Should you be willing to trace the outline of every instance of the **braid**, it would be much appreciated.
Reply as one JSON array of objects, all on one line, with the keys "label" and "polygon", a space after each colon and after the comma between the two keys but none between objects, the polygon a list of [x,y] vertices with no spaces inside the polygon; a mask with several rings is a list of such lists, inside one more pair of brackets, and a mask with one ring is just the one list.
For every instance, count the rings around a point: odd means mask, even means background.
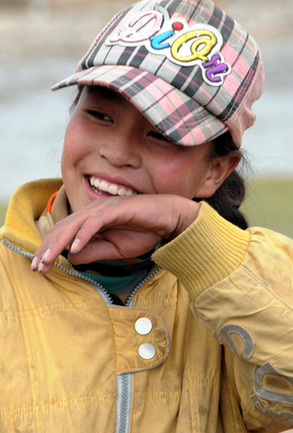
[{"label": "braid", "polygon": [[248,223],[245,217],[239,209],[244,199],[245,193],[245,187],[243,178],[235,170],[223,183],[221,186],[212,197],[205,199],[220,215],[230,222],[243,229],[245,229],[248,227]]},{"label": "braid", "polygon": [[[212,197],[202,199],[207,202],[223,217],[230,222],[243,229],[248,228],[248,223],[245,217],[239,209],[245,198],[245,183],[243,177],[238,172],[234,170],[218,189]],[[215,139],[213,157],[218,156],[222,156],[234,154],[238,156],[242,154],[240,152],[233,143],[230,133],[228,132]]]}]

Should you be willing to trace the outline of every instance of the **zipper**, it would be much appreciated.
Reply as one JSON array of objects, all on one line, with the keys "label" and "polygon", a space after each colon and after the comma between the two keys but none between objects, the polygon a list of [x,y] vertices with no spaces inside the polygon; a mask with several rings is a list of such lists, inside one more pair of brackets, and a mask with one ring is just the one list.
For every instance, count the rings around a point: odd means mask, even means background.
[{"label": "zipper", "polygon": [[[55,266],[63,272],[70,276],[79,278],[80,279],[91,284],[100,294],[104,300],[107,306],[112,305],[114,304],[111,298],[108,293],[104,288],[103,286],[99,284],[89,277],[83,275],[77,272],[69,270],[63,267],[57,263],[55,261],[54,266]],[[19,254],[24,257],[31,259],[33,259],[35,254],[27,252],[5,240],[1,240],[2,243],[11,250]]]},{"label": "zipper", "polygon": [[[130,417],[132,402],[132,377],[133,373],[117,373],[118,388],[117,407],[116,429],[116,433],[128,433],[130,424]],[[159,267],[157,267],[146,277],[139,283],[131,293],[125,305],[128,309],[133,307],[134,298],[139,289],[150,279],[158,273],[162,269]]]},{"label": "zipper", "polygon": [[[130,424],[130,416],[132,401],[132,373],[117,373],[117,385],[118,389],[117,402],[116,429],[115,433],[128,433]],[[54,266],[70,276],[76,277],[89,283],[97,290],[104,300],[107,306],[114,305],[114,303],[105,288],[90,278],[79,273],[66,269],[57,263],[55,261]],[[144,278],[132,291],[125,305],[128,309],[133,307],[134,298],[136,294],[143,285],[160,271],[161,267],[156,267],[153,271]],[[5,240],[1,240],[2,243],[11,250],[21,255],[30,259],[34,259],[34,254],[25,251],[18,247],[17,247]]]}]

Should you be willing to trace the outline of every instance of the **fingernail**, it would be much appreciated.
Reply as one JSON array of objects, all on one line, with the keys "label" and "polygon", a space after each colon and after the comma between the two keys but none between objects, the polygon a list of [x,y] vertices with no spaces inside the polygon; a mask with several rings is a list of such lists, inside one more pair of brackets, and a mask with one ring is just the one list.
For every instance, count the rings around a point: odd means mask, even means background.
[{"label": "fingernail", "polygon": [[75,239],[71,246],[70,252],[74,254],[75,253],[78,251],[78,248],[80,244],[80,240],[79,239]]},{"label": "fingernail", "polygon": [[41,262],[38,267],[38,272],[40,272],[40,273],[44,270],[44,266],[42,262]]},{"label": "fingernail", "polygon": [[37,257],[34,257],[34,258],[31,264],[31,269],[32,271],[36,271],[37,267],[36,265],[37,261]]},{"label": "fingernail", "polygon": [[50,249],[46,250],[42,257],[41,261],[42,263],[47,261],[47,260],[49,257],[50,253]]}]

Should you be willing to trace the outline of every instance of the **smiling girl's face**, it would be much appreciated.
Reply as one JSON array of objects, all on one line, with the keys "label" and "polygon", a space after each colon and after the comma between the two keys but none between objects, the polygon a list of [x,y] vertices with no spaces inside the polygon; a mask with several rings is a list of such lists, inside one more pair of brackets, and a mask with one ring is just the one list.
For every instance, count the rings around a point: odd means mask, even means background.
[{"label": "smiling girl's face", "polygon": [[214,193],[211,180],[213,175],[214,164],[210,157],[212,149],[212,142],[194,147],[183,147],[176,145],[169,141],[129,102],[119,94],[106,88],[95,86],[84,88],[66,131],[61,166],[63,179],[72,211],[75,212],[83,208],[91,202],[105,196],[120,196],[136,194],[175,194],[191,199],[195,197],[208,197]]}]

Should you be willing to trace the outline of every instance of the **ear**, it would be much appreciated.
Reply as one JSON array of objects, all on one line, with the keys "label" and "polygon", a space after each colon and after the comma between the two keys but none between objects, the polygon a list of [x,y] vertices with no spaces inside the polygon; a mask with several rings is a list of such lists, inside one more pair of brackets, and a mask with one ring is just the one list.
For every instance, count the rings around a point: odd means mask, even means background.
[{"label": "ear", "polygon": [[207,198],[213,196],[216,191],[223,183],[227,178],[235,169],[241,160],[240,156],[227,155],[223,157],[217,157],[212,161],[210,170],[207,177],[205,181],[197,193],[195,198]]}]

